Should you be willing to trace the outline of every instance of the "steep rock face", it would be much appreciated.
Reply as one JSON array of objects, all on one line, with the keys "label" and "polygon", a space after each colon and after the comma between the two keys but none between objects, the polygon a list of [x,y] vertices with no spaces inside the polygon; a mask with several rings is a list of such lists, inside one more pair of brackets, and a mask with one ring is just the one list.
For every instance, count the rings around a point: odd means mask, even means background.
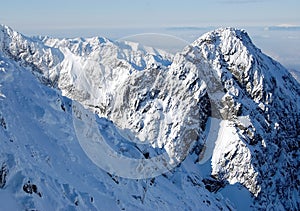
[{"label": "steep rock face", "polygon": [[[217,143],[212,159],[212,174],[231,183],[239,182],[245,185],[257,198],[258,207],[263,208],[267,206],[272,207],[281,206],[287,209],[297,209],[299,203],[295,198],[296,193],[299,192],[297,183],[299,182],[299,138],[300,92],[299,85],[286,69],[263,53],[253,45],[245,31],[228,28],[214,31],[204,35],[189,46],[181,53],[175,56],[172,66],[177,67],[182,67],[191,71],[198,71],[202,78],[207,84],[208,95],[214,108],[212,115],[225,120],[228,128],[232,128],[232,135],[224,134],[223,143]],[[223,149],[216,150],[222,144]]]},{"label": "steep rock face", "polygon": [[149,69],[141,72],[133,73],[125,83],[118,87],[115,101],[110,105],[110,109],[105,110],[104,114],[122,128],[130,129],[137,138],[143,142],[149,142],[155,147],[164,147],[174,162],[178,162],[182,161],[190,150],[191,144],[203,139],[201,138],[209,113],[210,106],[206,91],[206,87],[196,75],[187,75],[186,79],[178,79],[168,71],[153,69]]},{"label": "steep rock face", "polygon": [[130,132],[122,134],[127,138],[135,139],[139,142],[149,143],[154,147],[165,148],[173,163],[178,163],[184,159],[192,145],[199,140],[208,116],[209,102],[206,93],[205,86],[194,72],[177,79],[167,68],[171,63],[172,56],[164,52],[147,47],[142,47],[137,44],[128,42],[122,43],[114,43],[108,40],[94,38],[87,40],[58,40],[44,39],[46,45],[58,47],[63,53],[66,58],[61,62],[62,67],[58,82],[58,86],[66,96],[77,100],[95,111],[98,115],[110,119],[119,127]]}]

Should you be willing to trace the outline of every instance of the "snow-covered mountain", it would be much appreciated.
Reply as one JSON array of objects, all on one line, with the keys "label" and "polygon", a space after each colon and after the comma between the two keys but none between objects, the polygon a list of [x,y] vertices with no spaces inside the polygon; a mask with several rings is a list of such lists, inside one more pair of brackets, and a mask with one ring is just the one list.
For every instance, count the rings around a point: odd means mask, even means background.
[{"label": "snow-covered mountain", "polygon": [[[230,28],[220,29],[207,33],[175,55],[131,42],[118,42],[99,37],[86,39],[55,39],[47,37],[27,37],[5,26],[0,26],[0,124],[1,150],[0,193],[1,209],[32,210],[151,210],[155,209],[168,210],[188,210],[279,209],[296,210],[300,208],[299,193],[299,175],[300,85],[284,67],[264,54],[254,46],[246,32]],[[112,148],[117,154],[108,154]]]}]

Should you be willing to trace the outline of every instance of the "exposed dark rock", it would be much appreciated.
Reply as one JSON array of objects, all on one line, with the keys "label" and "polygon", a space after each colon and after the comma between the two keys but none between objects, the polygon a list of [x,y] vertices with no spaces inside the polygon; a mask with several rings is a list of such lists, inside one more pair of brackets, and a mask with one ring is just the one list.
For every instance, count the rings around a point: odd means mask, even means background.
[{"label": "exposed dark rock", "polygon": [[222,188],[225,187],[226,183],[225,181],[221,181],[210,178],[206,178],[201,181],[205,184],[205,187],[208,191],[216,193],[217,192]]},{"label": "exposed dark rock", "polygon": [[0,171],[0,188],[4,188],[4,187],[6,183],[6,179],[8,172],[8,171],[7,167],[5,163],[3,163],[1,168]]},{"label": "exposed dark rock", "polygon": [[27,183],[23,185],[23,191],[27,193],[32,194],[34,193],[40,196],[41,198],[42,196],[41,192],[39,192],[37,186],[35,184],[31,184],[29,180]]}]

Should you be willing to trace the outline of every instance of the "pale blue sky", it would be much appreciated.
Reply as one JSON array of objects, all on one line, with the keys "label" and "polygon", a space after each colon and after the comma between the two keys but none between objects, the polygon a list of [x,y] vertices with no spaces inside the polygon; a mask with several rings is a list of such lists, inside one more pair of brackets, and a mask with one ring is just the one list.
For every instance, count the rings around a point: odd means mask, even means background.
[{"label": "pale blue sky", "polygon": [[[300,0],[105,0],[53,0],[49,1],[33,0],[7,0],[1,2],[0,23],[8,25],[17,30],[27,33],[41,33],[62,30],[70,30],[70,34],[76,30],[85,29],[92,30],[102,28],[164,27],[175,26],[233,26],[244,27],[257,25],[262,26],[286,24],[300,25]],[[84,30],[81,35],[84,36]]]}]

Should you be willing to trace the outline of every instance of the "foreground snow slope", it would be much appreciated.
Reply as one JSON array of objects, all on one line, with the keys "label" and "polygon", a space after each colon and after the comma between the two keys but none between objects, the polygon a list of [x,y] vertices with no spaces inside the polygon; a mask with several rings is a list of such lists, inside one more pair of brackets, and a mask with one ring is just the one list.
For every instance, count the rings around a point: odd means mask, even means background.
[{"label": "foreground snow slope", "polygon": [[[1,135],[3,139],[1,181],[3,198],[18,202],[18,206],[25,208],[51,209],[108,209],[189,209],[198,210],[235,209],[269,209],[273,208],[294,210],[299,208],[299,133],[300,129],[299,106],[299,85],[284,67],[265,55],[254,46],[246,32],[230,28],[215,30],[204,35],[174,56],[155,49],[128,42],[114,42],[104,38],[76,39],[28,38],[2,25],[0,29],[1,75]],[[164,152],[167,157],[167,165],[180,165],[162,176],[140,180],[124,179],[101,170],[94,164],[102,158],[96,151],[80,148],[90,141],[91,133],[80,125],[90,125],[95,117],[102,138],[116,151],[128,157],[152,159]],[[244,198],[237,201],[233,192],[239,192]],[[35,193],[29,194],[32,183],[36,185]],[[80,102],[83,106],[74,106],[73,100]],[[229,187],[228,183],[237,185]],[[217,192],[225,186],[224,191]],[[154,170],[149,175],[155,175]],[[78,123],[74,124],[74,117]]]},{"label": "foreground snow slope", "polygon": [[[182,209],[199,209],[206,210],[229,209],[232,205],[220,194],[212,194],[206,188],[199,173],[202,168],[193,163],[198,158],[195,154],[185,161],[177,170],[155,178],[138,180],[124,179],[110,174],[100,169],[88,158],[79,144],[73,124],[72,105],[72,100],[62,96],[60,92],[42,84],[25,68],[1,53],[0,58],[1,75],[0,80],[1,87],[0,110],[1,119],[0,136],[1,144],[0,165],[0,193],[1,209],[14,210],[146,210],[160,209],[167,210]],[[119,151],[123,150],[127,151],[127,156],[144,157],[142,151],[145,147],[138,148],[135,144],[125,140],[120,134],[120,130],[108,120],[103,118],[97,120],[101,133],[108,143],[119,143],[114,147]],[[156,153],[149,146],[149,153]],[[86,110],[84,114],[95,115]]]}]

